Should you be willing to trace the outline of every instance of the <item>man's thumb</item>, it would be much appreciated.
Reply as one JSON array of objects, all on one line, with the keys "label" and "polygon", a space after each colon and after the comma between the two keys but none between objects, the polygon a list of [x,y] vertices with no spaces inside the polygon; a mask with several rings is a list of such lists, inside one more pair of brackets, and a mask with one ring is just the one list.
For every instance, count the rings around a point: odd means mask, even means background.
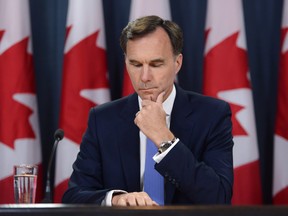
[{"label": "man's thumb", "polygon": [[165,93],[164,91],[162,92],[158,95],[158,96],[156,100],[157,103],[161,103],[161,105],[164,101],[164,97]]}]

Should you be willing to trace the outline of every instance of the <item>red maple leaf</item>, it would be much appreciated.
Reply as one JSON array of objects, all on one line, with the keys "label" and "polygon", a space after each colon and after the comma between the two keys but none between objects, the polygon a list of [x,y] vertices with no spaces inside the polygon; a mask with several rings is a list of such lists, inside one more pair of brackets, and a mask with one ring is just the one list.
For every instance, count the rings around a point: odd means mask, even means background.
[{"label": "red maple leaf", "polygon": [[4,30],[0,30],[0,43],[2,38],[2,37],[4,33]]},{"label": "red maple leaf", "polygon": [[[9,147],[14,148],[14,141],[19,138],[35,138],[35,135],[28,120],[29,116],[32,114],[32,110],[12,98],[19,93],[31,93],[35,94],[35,87],[32,60],[32,56],[27,52],[28,38],[27,37],[12,46],[1,54],[0,55],[0,103],[1,107],[0,112],[0,141],[4,143]],[[4,35],[4,30],[0,34],[0,38]]]},{"label": "red maple leaf", "polygon": [[[88,117],[88,113],[90,108],[96,105],[92,102],[80,96],[80,90],[87,89],[108,88],[106,53],[104,49],[97,47],[96,42],[99,35],[99,30],[81,41],[76,45],[65,55],[64,60],[63,85],[62,86],[62,97],[61,116],[60,125],[65,131],[65,136],[77,143],[80,143],[84,130],[85,130]],[[68,28],[68,33],[69,35],[70,28]]]},{"label": "red maple leaf", "polygon": [[[250,88],[249,81],[247,75],[248,69],[247,56],[246,51],[236,46],[236,43],[239,33],[237,32],[228,37],[220,43],[211,49],[207,54],[205,58],[204,71],[204,78],[203,76],[204,84],[204,94],[209,95],[214,97],[218,97],[217,94],[221,91],[236,89],[241,88]],[[234,104],[230,103],[232,114],[233,131],[233,135],[248,135],[235,117],[236,113],[244,107]]]},{"label": "red maple leaf", "polygon": [[[288,119],[287,111],[288,107],[288,93],[287,89],[288,81],[288,50],[287,50],[283,53],[281,53],[280,62],[280,69],[278,81],[278,100],[277,105],[276,126],[276,134],[277,134],[283,137],[288,140],[288,135],[287,131]],[[283,28],[281,34],[281,47],[283,47],[285,37],[288,37],[288,28]]]}]

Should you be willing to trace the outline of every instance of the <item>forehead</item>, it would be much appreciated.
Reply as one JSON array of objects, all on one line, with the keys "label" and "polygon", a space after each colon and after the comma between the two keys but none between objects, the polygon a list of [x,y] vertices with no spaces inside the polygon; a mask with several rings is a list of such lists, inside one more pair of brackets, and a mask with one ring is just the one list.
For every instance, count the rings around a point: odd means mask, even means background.
[{"label": "forehead", "polygon": [[155,31],[144,36],[139,38],[136,38],[132,40],[128,40],[127,44],[127,48],[126,52],[127,56],[130,56],[145,54],[155,55],[159,54],[163,55],[164,54],[169,54],[167,55],[173,54],[173,51],[170,39],[168,35],[164,29],[160,27],[158,27]]}]

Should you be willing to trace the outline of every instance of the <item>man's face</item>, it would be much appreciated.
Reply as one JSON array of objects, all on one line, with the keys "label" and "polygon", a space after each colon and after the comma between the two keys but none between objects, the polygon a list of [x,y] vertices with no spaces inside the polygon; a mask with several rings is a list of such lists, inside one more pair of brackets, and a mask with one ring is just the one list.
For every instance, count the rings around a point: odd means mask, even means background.
[{"label": "man's face", "polygon": [[135,90],[142,99],[149,99],[155,101],[160,93],[165,91],[164,100],[168,97],[172,90],[175,78],[181,67],[182,63],[182,54],[175,56],[173,53],[172,46],[169,37],[165,31],[165,30],[159,27],[153,32],[143,37],[132,40],[128,40],[126,51],[125,63],[133,86]]}]

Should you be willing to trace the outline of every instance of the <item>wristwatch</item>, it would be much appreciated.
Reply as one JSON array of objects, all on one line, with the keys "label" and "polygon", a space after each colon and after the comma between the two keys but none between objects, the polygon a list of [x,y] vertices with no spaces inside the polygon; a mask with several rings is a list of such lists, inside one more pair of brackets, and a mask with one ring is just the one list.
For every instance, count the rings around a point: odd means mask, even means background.
[{"label": "wristwatch", "polygon": [[176,142],[176,137],[175,137],[170,141],[165,141],[161,143],[159,148],[158,149],[158,153],[160,153],[160,154],[167,150],[173,143],[174,145],[175,140]]}]

